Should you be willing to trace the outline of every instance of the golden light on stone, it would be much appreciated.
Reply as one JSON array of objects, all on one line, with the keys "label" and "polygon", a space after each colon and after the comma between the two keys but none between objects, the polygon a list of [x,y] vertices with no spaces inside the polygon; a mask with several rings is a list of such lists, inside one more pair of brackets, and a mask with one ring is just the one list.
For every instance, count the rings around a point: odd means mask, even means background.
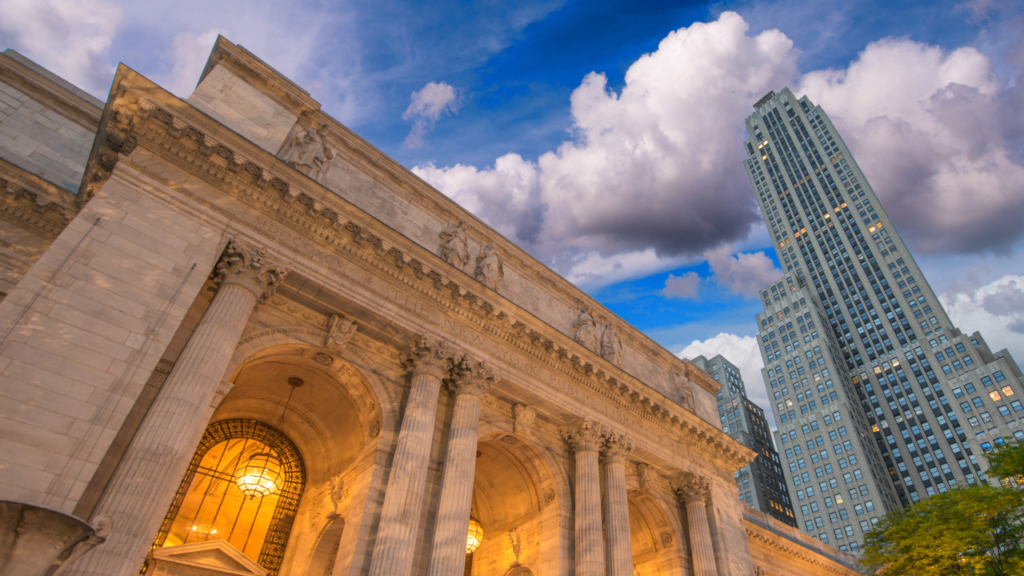
[{"label": "golden light on stone", "polygon": [[279,489],[279,483],[281,479],[281,460],[271,453],[258,453],[251,457],[235,471],[235,481],[241,491],[250,498],[266,496],[275,492]]},{"label": "golden light on stone", "polygon": [[482,542],[484,534],[483,533],[482,527],[478,521],[472,518],[470,518],[467,537],[467,554],[473,554],[478,548]]}]

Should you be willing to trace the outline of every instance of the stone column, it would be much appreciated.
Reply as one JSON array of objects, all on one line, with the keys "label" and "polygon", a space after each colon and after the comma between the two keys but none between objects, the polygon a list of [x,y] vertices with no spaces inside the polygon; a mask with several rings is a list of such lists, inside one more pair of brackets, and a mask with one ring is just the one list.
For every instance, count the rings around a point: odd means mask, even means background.
[{"label": "stone column", "polygon": [[481,401],[488,388],[499,379],[484,362],[477,362],[465,357],[456,365],[450,391],[456,397],[445,460],[445,466],[427,576],[462,576],[465,572],[467,537],[472,501]]},{"label": "stone column", "polygon": [[580,419],[571,423],[561,431],[563,437],[575,451],[576,461],[575,504],[575,536],[576,576],[606,576],[604,543],[602,523],[598,453],[601,442],[601,427],[599,423],[586,419]]},{"label": "stone column", "polygon": [[110,518],[111,530],[106,542],[68,568],[67,575],[137,576],[208,422],[207,409],[217,391],[238,341],[257,302],[272,295],[287,273],[287,269],[265,262],[263,249],[253,250],[237,240],[231,240],[215,269],[215,279],[220,287],[152,404],[98,504],[94,520]]},{"label": "stone column", "polygon": [[687,474],[681,478],[676,488],[677,494],[685,506],[689,528],[690,546],[694,568],[694,576],[719,576],[716,564],[715,555],[707,515],[706,503],[709,496],[709,484],[704,478],[691,474]]},{"label": "stone column", "polygon": [[411,388],[402,420],[390,474],[388,481],[369,572],[370,576],[411,576],[416,532],[424,503],[428,469],[439,395],[442,380],[448,376],[451,362],[451,354],[447,342],[421,338],[406,356],[406,361],[413,369]]},{"label": "stone column", "polygon": [[633,576],[633,562],[625,470],[625,459],[632,448],[632,443],[623,435],[607,433],[604,447],[605,477],[605,516],[608,571],[608,576]]}]

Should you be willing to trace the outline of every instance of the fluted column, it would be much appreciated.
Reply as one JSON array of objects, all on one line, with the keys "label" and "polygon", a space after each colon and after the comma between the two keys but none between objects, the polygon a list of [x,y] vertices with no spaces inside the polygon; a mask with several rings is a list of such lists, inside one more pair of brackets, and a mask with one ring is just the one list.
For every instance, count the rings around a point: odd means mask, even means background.
[{"label": "fluted column", "polygon": [[442,381],[448,375],[452,356],[447,342],[422,337],[405,357],[413,372],[410,392],[402,420],[374,547],[369,574],[373,576],[411,576],[416,531],[424,503],[424,497],[439,394]]},{"label": "fluted column", "polygon": [[562,430],[563,437],[575,451],[576,460],[575,505],[575,536],[576,576],[606,576],[605,567],[605,552],[602,523],[598,453],[601,442],[601,425],[585,418],[573,422]]},{"label": "fluted column", "polygon": [[689,528],[690,544],[694,568],[694,576],[719,576],[717,568],[707,515],[706,503],[709,495],[709,486],[705,479],[695,475],[689,474],[681,478],[676,488],[676,492],[685,506]]},{"label": "fluted column", "polygon": [[215,279],[221,286],[153,402],[105,491],[93,519],[110,518],[111,531],[106,541],[69,568],[65,574],[115,576],[137,575],[207,424],[207,410],[216,392],[243,330],[257,302],[272,295],[287,273],[287,269],[265,262],[263,250],[253,250],[237,240],[231,240],[215,269]]},{"label": "fluted column", "polygon": [[432,576],[461,576],[465,573],[467,537],[472,501],[481,401],[488,388],[500,378],[484,363],[465,357],[454,368],[450,391],[456,397],[445,460],[445,465],[437,517],[427,575]]},{"label": "fluted column", "polygon": [[604,452],[605,474],[605,517],[608,570],[608,576],[633,576],[633,562],[625,470],[625,459],[632,448],[632,442],[622,435],[609,432],[605,436]]}]

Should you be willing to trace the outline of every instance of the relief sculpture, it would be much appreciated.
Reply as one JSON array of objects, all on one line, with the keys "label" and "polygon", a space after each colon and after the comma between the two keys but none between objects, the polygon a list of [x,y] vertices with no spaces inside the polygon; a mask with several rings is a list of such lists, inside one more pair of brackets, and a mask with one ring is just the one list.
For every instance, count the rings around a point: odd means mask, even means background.
[{"label": "relief sculpture", "polygon": [[595,353],[599,352],[599,332],[592,314],[593,310],[591,306],[586,306],[581,312],[574,325],[576,331],[574,340]]},{"label": "relief sculpture", "polygon": [[616,325],[609,325],[605,330],[602,337],[601,348],[601,353],[602,357],[616,365],[620,365],[621,348]]},{"label": "relief sculpture", "polygon": [[326,124],[321,124],[319,128],[308,127],[300,130],[286,143],[280,154],[280,158],[294,168],[319,182],[323,181],[331,161],[334,157],[334,151],[328,144],[327,137],[329,130]]},{"label": "relief sculpture", "polygon": [[440,247],[440,254],[442,258],[450,264],[463,271],[470,260],[468,240],[466,234],[469,225],[464,221],[460,221],[457,225],[452,225],[448,227],[439,234],[441,242]]},{"label": "relief sculpture", "polygon": [[497,244],[491,243],[486,246],[476,258],[476,268],[475,273],[476,279],[493,290],[497,290],[504,276],[503,263],[502,259],[497,250]]}]

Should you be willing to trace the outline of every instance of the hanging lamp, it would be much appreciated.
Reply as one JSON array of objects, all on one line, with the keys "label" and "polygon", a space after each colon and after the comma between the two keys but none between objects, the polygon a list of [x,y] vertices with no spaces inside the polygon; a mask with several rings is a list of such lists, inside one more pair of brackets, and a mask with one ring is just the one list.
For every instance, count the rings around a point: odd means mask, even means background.
[{"label": "hanging lamp", "polygon": [[[235,482],[239,489],[249,498],[264,497],[278,491],[283,483],[282,462],[273,452],[261,452],[252,456],[235,470]],[[303,380],[293,376],[286,381],[290,387],[289,395],[276,427],[280,429],[295,389],[303,385]]]}]

